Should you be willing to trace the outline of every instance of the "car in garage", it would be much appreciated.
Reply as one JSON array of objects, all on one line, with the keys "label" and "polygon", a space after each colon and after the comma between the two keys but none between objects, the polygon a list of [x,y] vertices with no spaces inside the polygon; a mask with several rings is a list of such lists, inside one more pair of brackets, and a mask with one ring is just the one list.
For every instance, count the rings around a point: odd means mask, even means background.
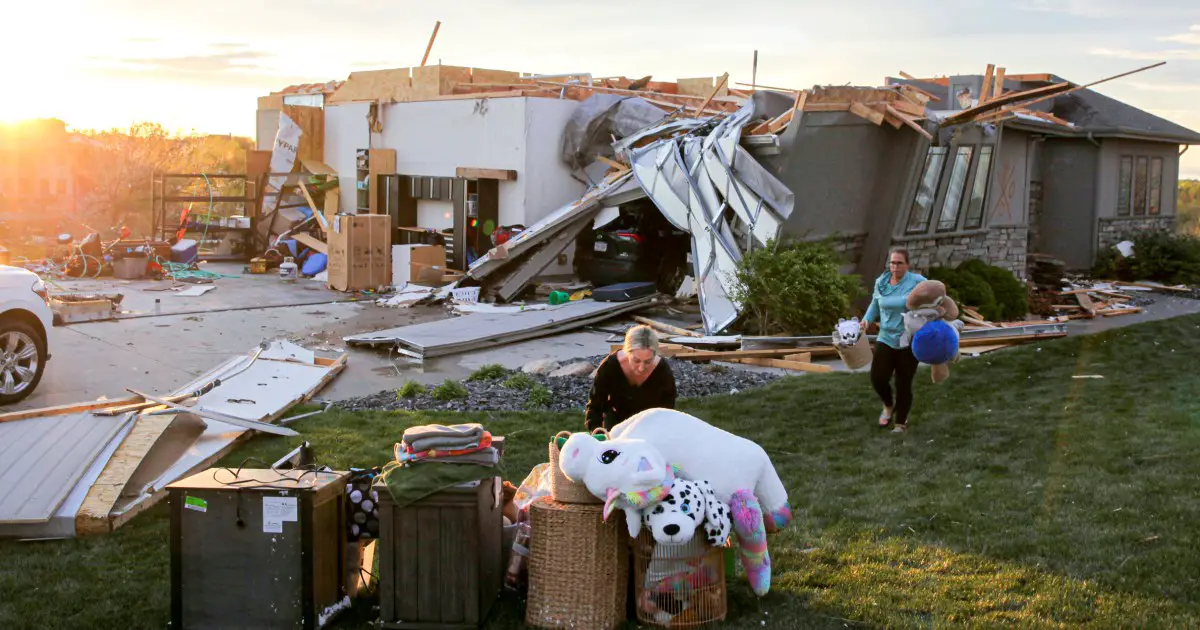
[{"label": "car in garage", "polygon": [[667,222],[657,210],[644,199],[621,207],[619,215],[615,219],[596,229],[583,231],[576,244],[576,274],[597,287],[621,283],[649,281],[657,284],[660,291],[673,293],[688,273],[687,257],[690,250],[690,237]]},{"label": "car in garage", "polygon": [[48,290],[45,283],[34,273],[22,268],[0,265],[0,406],[20,402],[34,392],[41,380],[50,356],[48,345],[48,332],[54,323]]}]

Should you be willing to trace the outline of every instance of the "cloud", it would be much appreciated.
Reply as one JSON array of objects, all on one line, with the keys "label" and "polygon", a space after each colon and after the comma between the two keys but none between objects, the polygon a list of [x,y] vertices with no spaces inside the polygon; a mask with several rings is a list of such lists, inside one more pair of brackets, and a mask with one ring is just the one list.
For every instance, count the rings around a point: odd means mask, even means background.
[{"label": "cloud", "polygon": [[1129,6],[1135,4],[1118,1],[1106,0],[1016,0],[1013,4],[1013,8],[1020,11],[1051,13],[1056,13],[1089,18],[1113,18],[1132,14],[1137,12],[1139,5]]},{"label": "cloud", "polygon": [[348,67],[363,69],[387,69],[408,67],[403,64],[396,62],[381,60],[375,61],[359,61],[350,63]]},{"label": "cloud", "polygon": [[1160,41],[1179,43],[1200,46],[1200,24],[1195,24],[1190,27],[1188,32],[1156,38]]},{"label": "cloud", "polygon": [[219,73],[262,68],[258,61],[271,57],[270,53],[244,49],[234,51],[209,54],[172,57],[157,57],[125,58],[114,60],[144,70],[167,72],[198,73]]},{"label": "cloud", "polygon": [[1200,92],[1200,84],[1194,83],[1149,83],[1132,81],[1127,83],[1129,87],[1142,92],[1160,92],[1173,94],[1177,94],[1183,92]]},{"label": "cloud", "polygon": [[1184,60],[1193,61],[1200,60],[1200,49],[1182,49],[1147,51],[1140,51],[1125,49],[1093,48],[1088,52],[1093,55],[1133,60],[1160,61],[1167,60]]}]

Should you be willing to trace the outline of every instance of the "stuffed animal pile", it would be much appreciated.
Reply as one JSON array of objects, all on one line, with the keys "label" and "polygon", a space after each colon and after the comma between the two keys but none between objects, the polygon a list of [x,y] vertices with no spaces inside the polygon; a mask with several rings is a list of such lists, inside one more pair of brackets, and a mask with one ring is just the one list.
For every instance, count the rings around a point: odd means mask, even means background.
[{"label": "stuffed animal pile", "polygon": [[[659,542],[688,541],[702,523],[699,511],[703,504],[703,522],[709,542],[723,541],[730,528],[737,537],[740,559],[753,591],[761,597],[769,591],[771,574],[766,534],[784,528],[792,518],[786,490],[765,450],[754,442],[718,428],[685,413],[667,409],[652,409],[641,412],[612,428],[609,439],[601,442],[585,433],[574,433],[561,448],[560,468],[565,476],[574,482],[584,484],[593,495],[605,500],[605,519],[615,509],[625,510],[630,536],[636,538],[645,523]],[[721,518],[729,513],[729,525]],[[687,499],[687,514],[682,506]]]},{"label": "stuffed animal pile", "polygon": [[959,338],[963,323],[959,318],[959,308],[947,294],[945,285],[939,281],[926,280],[919,283],[908,296],[906,305],[908,310],[903,316],[904,332],[901,337],[901,347],[910,346],[917,360],[930,365],[933,383],[940,383],[949,377],[949,363],[959,359]]}]

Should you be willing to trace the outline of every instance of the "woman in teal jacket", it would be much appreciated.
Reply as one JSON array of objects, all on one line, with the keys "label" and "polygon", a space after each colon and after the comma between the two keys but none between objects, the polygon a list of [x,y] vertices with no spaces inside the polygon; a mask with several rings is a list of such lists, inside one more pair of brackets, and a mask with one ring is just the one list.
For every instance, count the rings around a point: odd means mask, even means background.
[{"label": "woman in teal jacket", "polygon": [[[913,402],[912,387],[919,363],[908,346],[900,348],[900,339],[904,329],[902,317],[907,308],[906,301],[913,289],[926,278],[909,270],[910,263],[908,251],[897,248],[889,253],[889,270],[877,278],[870,305],[862,322],[864,333],[869,322],[880,322],[880,330],[877,337],[871,369],[871,379],[873,387],[883,402],[884,408],[879,418],[879,426],[884,429],[894,420],[894,433],[904,432],[907,428],[908,415]],[[895,375],[895,397],[890,382]]]}]

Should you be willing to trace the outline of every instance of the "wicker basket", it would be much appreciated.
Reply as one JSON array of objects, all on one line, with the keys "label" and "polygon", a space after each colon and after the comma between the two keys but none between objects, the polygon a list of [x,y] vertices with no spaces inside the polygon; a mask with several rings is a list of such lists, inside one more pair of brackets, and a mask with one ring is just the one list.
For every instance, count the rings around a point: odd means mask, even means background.
[{"label": "wicker basket", "polygon": [[527,599],[525,624],[539,628],[567,627],[605,630],[621,626],[625,623],[628,586],[629,557],[623,512],[616,511],[606,524],[602,519],[603,506],[559,503],[542,498],[530,504],[531,532],[531,549],[529,561],[529,590]]},{"label": "wicker basket", "polygon": [[848,369],[855,370],[870,364],[873,358],[870,345],[865,334],[862,334],[854,345],[845,347],[839,345],[835,346],[841,358]]},{"label": "wicker basket", "polygon": [[[557,444],[557,438],[571,436],[570,432],[560,431],[549,443],[549,461],[552,469],[551,484],[551,495],[554,500],[561,503],[586,504],[602,504],[603,500],[592,494],[584,484],[576,483],[567,478],[560,468],[560,449]],[[607,433],[601,427],[593,431],[593,435],[601,434],[607,437]]]},{"label": "wicker basket", "polygon": [[637,619],[641,624],[670,628],[692,628],[724,620],[727,612],[726,567],[726,547],[712,547],[700,532],[685,545],[659,545],[654,542],[649,532],[644,530],[637,540],[632,541],[637,603]]}]

